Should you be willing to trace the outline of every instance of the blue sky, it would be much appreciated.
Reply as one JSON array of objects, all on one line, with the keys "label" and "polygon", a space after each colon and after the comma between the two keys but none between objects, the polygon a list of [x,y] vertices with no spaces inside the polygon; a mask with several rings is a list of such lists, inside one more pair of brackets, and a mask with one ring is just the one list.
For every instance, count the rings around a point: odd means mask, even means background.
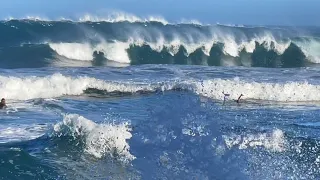
[{"label": "blue sky", "polygon": [[0,17],[4,18],[10,16],[17,17],[21,17],[29,15],[33,15],[44,16],[49,18],[66,17],[75,17],[85,13],[96,14],[106,14],[110,11],[124,11],[138,16],[159,15],[170,21],[178,21],[182,19],[196,19],[202,22],[209,23],[240,24],[270,25],[320,25],[320,0],[112,0],[47,0],[4,0],[0,2]]}]

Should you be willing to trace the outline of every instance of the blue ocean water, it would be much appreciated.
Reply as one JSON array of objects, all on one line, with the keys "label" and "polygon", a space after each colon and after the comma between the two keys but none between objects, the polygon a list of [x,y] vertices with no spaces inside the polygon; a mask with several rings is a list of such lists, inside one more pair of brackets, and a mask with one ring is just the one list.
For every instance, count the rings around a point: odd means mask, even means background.
[{"label": "blue ocean water", "polygon": [[[281,29],[273,27],[240,27],[208,26],[189,24],[163,24],[159,22],[94,22],[11,20],[2,22],[0,30],[8,33],[0,35],[0,95],[6,98],[8,107],[0,111],[0,179],[217,179],[240,180],[253,179],[319,179],[320,154],[319,143],[320,132],[319,128],[320,82],[319,69],[315,67],[318,62],[317,45],[318,28],[306,28],[305,32],[310,37],[293,37],[298,34],[296,29],[285,27]],[[105,42],[91,38],[93,34],[96,38],[102,31]],[[206,42],[213,44],[207,46],[203,40],[210,36],[217,38]],[[240,94],[244,95],[239,104],[235,102]],[[130,34],[134,39],[129,46],[127,41]],[[158,33],[158,36],[150,36],[145,32]],[[222,92],[230,94],[226,101]],[[135,26],[136,34],[129,33]],[[223,37],[222,33],[229,33],[228,38]],[[249,51],[245,52],[240,48],[245,46]],[[223,38],[224,42],[212,43]],[[101,27],[88,29],[89,26]],[[288,37],[282,37],[284,31]],[[121,27],[123,32],[116,28]],[[141,45],[139,39],[144,41]]]}]

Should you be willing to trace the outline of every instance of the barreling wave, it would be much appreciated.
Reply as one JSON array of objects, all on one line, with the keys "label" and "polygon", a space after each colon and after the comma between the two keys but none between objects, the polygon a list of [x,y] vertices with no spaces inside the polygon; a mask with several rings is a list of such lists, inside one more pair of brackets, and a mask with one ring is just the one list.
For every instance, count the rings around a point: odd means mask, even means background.
[{"label": "barreling wave", "polygon": [[172,24],[150,19],[144,20],[130,16],[117,19],[104,20],[89,16],[80,21],[39,21],[34,19],[20,20],[13,19],[0,22],[0,67],[21,67],[25,64],[32,67],[51,66],[59,65],[59,61],[64,61],[63,65],[67,65],[66,60],[76,61],[93,66],[105,65],[110,61],[125,64],[183,64],[217,66],[279,67],[300,67],[314,65],[320,63],[320,55],[318,50],[320,46],[320,28],[307,28],[301,29],[286,27],[259,27],[212,25],[203,26],[198,23]]},{"label": "barreling wave", "polygon": [[199,80],[192,79],[184,80],[170,80],[150,83],[148,82],[119,81],[115,82],[102,80],[90,77],[84,76],[71,77],[60,74],[55,74],[45,77],[12,77],[0,76],[0,92],[5,98],[19,100],[24,100],[42,98],[54,98],[67,95],[70,96],[75,96],[87,94],[114,95],[126,95],[152,93],[168,91],[187,91],[214,99],[221,100],[224,98],[222,93],[223,91],[230,94],[230,99],[236,99],[241,93],[245,95],[245,99],[254,100],[276,101],[285,102],[304,102],[308,101],[312,102],[316,101],[320,101],[320,96],[319,94],[320,86],[306,82],[293,82],[273,83],[249,81],[245,81],[238,79],[225,79]]}]

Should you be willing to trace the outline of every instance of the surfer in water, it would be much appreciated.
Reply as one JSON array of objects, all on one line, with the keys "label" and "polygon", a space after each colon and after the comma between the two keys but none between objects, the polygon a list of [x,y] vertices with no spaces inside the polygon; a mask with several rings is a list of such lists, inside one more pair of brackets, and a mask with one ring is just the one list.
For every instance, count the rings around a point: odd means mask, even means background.
[{"label": "surfer in water", "polygon": [[242,96],[244,96],[242,93],[238,98],[237,100],[234,100],[238,103],[240,103],[240,100]]},{"label": "surfer in water", "polygon": [[231,95],[229,94],[224,93],[224,91],[222,92],[224,96],[223,105],[224,105],[227,98],[228,97]]},{"label": "surfer in water", "polygon": [[[222,92],[224,95],[224,99],[223,104],[225,104],[225,102],[228,96],[229,98],[230,94],[224,93],[224,91]],[[244,96],[242,93],[238,98],[237,100],[234,100],[235,102],[240,103],[240,100],[242,96]]]},{"label": "surfer in water", "polygon": [[0,105],[0,109],[3,109],[7,107],[6,104],[6,102],[4,98],[2,98],[1,101]]}]

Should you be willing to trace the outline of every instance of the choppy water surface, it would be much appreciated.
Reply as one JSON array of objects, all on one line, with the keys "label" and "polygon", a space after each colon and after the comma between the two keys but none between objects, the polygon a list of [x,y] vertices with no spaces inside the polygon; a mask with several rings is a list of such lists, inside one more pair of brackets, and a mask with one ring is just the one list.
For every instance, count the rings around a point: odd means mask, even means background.
[{"label": "choppy water surface", "polygon": [[[319,70],[312,68],[274,69],[264,68],[186,66],[164,65],[141,65],[121,68],[101,67],[66,68],[46,67],[35,69],[1,69],[0,78],[0,94],[7,99],[8,108],[0,111],[0,164],[0,178],[5,179],[319,179],[319,173],[319,104],[320,99]],[[242,93],[244,97],[240,104],[233,101]],[[224,103],[223,91],[231,95]]]}]

